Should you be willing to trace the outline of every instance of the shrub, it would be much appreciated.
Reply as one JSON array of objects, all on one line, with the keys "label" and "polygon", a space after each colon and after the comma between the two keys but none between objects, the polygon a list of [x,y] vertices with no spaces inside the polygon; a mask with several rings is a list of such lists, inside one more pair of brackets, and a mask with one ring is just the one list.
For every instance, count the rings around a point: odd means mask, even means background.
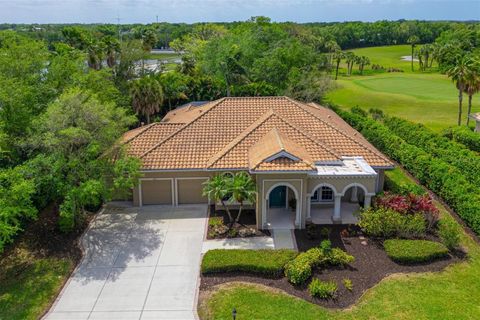
[{"label": "shrub", "polygon": [[384,247],[389,257],[393,260],[400,263],[417,263],[431,261],[438,258],[444,257],[448,255],[448,249],[441,243],[424,240],[411,240],[392,239],[384,241]]},{"label": "shrub", "polygon": [[370,208],[361,212],[358,224],[367,235],[375,237],[384,238],[398,237],[407,238],[416,238],[425,236],[426,232],[426,225],[425,220],[422,214],[413,214],[409,215],[400,213],[390,209],[380,207],[378,208]]},{"label": "shrub", "polygon": [[285,270],[285,276],[288,278],[289,282],[295,285],[300,285],[304,283],[311,277],[312,273],[312,267],[309,262],[307,258],[300,258],[292,261],[286,265]]},{"label": "shrub", "polygon": [[209,227],[215,227],[222,226],[223,224],[223,218],[221,217],[210,217],[208,223]]},{"label": "shrub", "polygon": [[317,297],[322,299],[326,299],[333,298],[335,295],[337,291],[337,287],[336,283],[332,281],[325,282],[318,280],[320,279],[315,278],[310,283],[308,288],[310,293],[313,297]]},{"label": "shrub", "polygon": [[344,266],[354,262],[355,258],[344,251],[338,248],[333,248],[329,254],[327,256],[326,262],[331,265],[333,265]]},{"label": "shrub", "polygon": [[473,132],[470,128],[463,126],[457,126],[459,127],[454,127],[446,129],[443,133],[443,136],[449,139],[457,142],[465,146],[471,150],[476,152],[480,152],[480,134]]},{"label": "shrub", "polygon": [[322,242],[321,240],[320,246],[321,250],[326,254],[330,253],[331,249],[332,251],[331,245],[331,241],[329,240],[323,240]]},{"label": "shrub", "polygon": [[478,234],[480,234],[480,201],[480,188],[477,184],[473,184],[467,180],[464,172],[443,160],[437,158],[428,152],[410,144],[391,132],[388,128],[374,120],[363,117],[356,114],[340,110],[336,110],[341,116],[347,122],[362,133],[364,137],[384,153],[400,163],[414,176],[423,184],[440,196],[446,203],[452,207],[467,224],[471,228]]},{"label": "shrub", "polygon": [[353,284],[351,280],[347,278],[346,278],[342,280],[342,282],[344,286],[347,290],[352,291],[353,289]]},{"label": "shrub", "polygon": [[480,175],[477,174],[480,172],[480,158],[477,153],[468,149],[463,145],[447,139],[425,127],[424,125],[395,117],[386,117],[383,122],[391,131],[412,144],[420,148],[426,152],[446,162],[459,169],[464,175],[466,179],[475,184],[480,185]]},{"label": "shrub", "polygon": [[209,251],[204,255],[201,266],[201,270],[203,274],[226,272],[246,272],[258,274],[271,277],[278,277],[282,275],[285,265],[297,255],[296,251],[283,249],[281,250],[254,250],[232,249],[217,249]]},{"label": "shrub", "polygon": [[375,204],[382,207],[404,214],[414,214],[419,213],[423,215],[427,224],[427,229],[432,230],[438,221],[439,211],[434,204],[430,196],[426,194],[421,196],[413,194],[405,195],[392,194],[387,192],[385,194],[377,198]]},{"label": "shrub", "polygon": [[306,224],[306,234],[308,239],[316,239],[318,235],[317,234],[317,230],[316,225],[310,222]]},{"label": "shrub", "polygon": [[325,239],[329,239],[330,233],[330,229],[328,227],[324,227],[322,228],[321,228],[320,232],[320,236]]},{"label": "shrub", "polygon": [[438,233],[440,237],[442,242],[445,246],[451,250],[455,249],[459,246],[460,238],[460,233],[458,225],[452,221],[448,221],[444,219],[442,219],[439,224],[438,227]]},{"label": "shrub", "polygon": [[296,285],[300,285],[304,283],[311,277],[312,273],[312,268],[321,264],[324,262],[325,258],[324,254],[320,248],[312,248],[307,251],[298,255],[295,259],[287,263],[285,267],[285,275],[292,284]]}]

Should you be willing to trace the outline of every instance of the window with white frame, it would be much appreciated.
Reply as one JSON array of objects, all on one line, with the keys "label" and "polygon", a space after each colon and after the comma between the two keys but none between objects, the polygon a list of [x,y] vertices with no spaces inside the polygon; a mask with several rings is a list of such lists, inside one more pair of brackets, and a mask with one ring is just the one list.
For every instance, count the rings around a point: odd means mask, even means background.
[{"label": "window with white frame", "polygon": [[334,197],[333,191],[330,187],[324,186],[321,187],[315,190],[314,194],[312,195],[311,200],[313,202],[329,202],[333,201],[333,197]]}]

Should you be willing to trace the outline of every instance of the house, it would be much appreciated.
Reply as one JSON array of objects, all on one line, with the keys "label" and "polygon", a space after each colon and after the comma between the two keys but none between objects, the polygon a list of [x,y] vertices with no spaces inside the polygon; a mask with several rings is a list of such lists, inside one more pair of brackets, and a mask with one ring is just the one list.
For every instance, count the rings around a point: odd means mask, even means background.
[{"label": "house", "polygon": [[474,113],[469,115],[471,119],[473,119],[475,122],[475,127],[474,131],[480,133],[480,113]]},{"label": "house", "polygon": [[333,111],[315,104],[305,104],[286,97],[231,97],[203,103],[193,103],[170,111],[161,122],[148,125],[127,132],[123,138],[129,153],[141,159],[143,175],[133,193],[133,204],[139,206],[159,204],[176,206],[186,204],[210,202],[202,194],[203,183],[213,175],[233,173],[240,170],[247,171],[254,177],[257,185],[257,200],[255,206],[257,218],[257,227],[262,229],[279,227],[303,228],[308,220],[318,223],[352,223],[357,220],[352,214],[362,205],[369,207],[372,196],[383,189],[384,171],[393,168],[393,163],[370,144],[364,137],[345,122]]}]

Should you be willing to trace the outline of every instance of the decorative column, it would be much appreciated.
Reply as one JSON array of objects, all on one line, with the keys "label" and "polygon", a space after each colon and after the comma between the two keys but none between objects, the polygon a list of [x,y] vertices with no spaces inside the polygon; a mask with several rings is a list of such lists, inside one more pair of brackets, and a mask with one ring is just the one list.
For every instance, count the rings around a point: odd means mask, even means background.
[{"label": "decorative column", "polygon": [[357,186],[354,186],[352,190],[351,197],[350,201],[353,203],[357,203],[358,201],[358,191]]},{"label": "decorative column", "polygon": [[332,219],[334,223],[340,223],[341,221],[341,195],[335,195],[334,208],[334,214]]},{"label": "decorative column", "polygon": [[365,195],[364,202],[364,208],[366,209],[370,207],[371,205],[371,195]]},{"label": "decorative column", "polygon": [[306,210],[307,214],[306,215],[306,219],[307,221],[311,221],[311,194],[308,194],[307,192],[306,199],[306,206],[307,206]]}]

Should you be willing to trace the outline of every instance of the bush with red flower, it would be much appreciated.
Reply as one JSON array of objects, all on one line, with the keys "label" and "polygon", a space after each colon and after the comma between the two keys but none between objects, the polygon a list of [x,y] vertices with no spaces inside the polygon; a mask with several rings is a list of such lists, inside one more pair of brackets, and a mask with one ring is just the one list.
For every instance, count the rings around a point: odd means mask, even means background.
[{"label": "bush with red flower", "polygon": [[426,222],[427,230],[432,231],[438,222],[439,218],[439,211],[434,204],[432,199],[428,194],[420,196],[414,194],[410,194],[406,196],[386,192],[381,196],[377,197],[375,203],[376,207],[381,207],[393,210],[400,213],[412,215],[420,213],[424,216]]}]

